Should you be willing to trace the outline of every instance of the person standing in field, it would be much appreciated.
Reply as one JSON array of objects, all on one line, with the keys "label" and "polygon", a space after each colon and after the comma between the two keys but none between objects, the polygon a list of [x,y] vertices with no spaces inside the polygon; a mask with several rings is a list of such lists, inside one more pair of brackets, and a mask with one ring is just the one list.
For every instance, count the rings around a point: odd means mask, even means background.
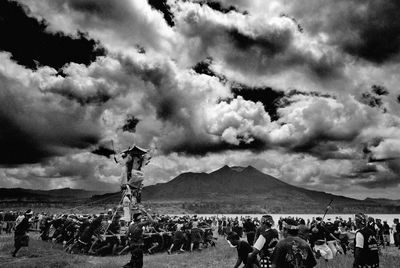
[{"label": "person standing in field", "polygon": [[148,220],[142,221],[142,213],[135,213],[133,217],[134,221],[129,225],[128,233],[127,234],[129,242],[131,253],[131,258],[130,262],[124,265],[124,268],[143,268],[143,250],[144,242],[143,231],[143,227],[150,224],[154,222],[153,218],[145,210],[141,210],[148,216]]},{"label": "person standing in field", "polygon": [[254,243],[255,234],[256,230],[256,227],[254,223],[250,217],[248,218],[247,218],[243,225],[244,231],[246,233],[247,241],[250,245],[253,245]]},{"label": "person standing in field", "polygon": [[28,247],[29,243],[29,237],[27,234],[28,230],[29,232],[30,224],[29,220],[33,214],[32,210],[30,209],[28,210],[27,210],[23,216],[19,218],[15,228],[14,243],[15,250],[12,253],[12,257],[16,257],[17,252],[22,248],[20,247]]},{"label": "person standing in field", "polygon": [[271,268],[271,259],[270,261],[271,254],[274,249],[275,245],[277,244],[279,239],[279,235],[277,230],[272,228],[274,224],[274,221],[271,215],[264,215],[261,219],[261,226],[259,230],[260,234],[254,244],[252,253],[247,257],[251,260],[257,258],[258,253],[260,257],[260,262],[261,268]]},{"label": "person standing in field", "polygon": [[390,227],[387,223],[387,221],[383,221],[383,237],[384,243],[387,245],[385,246],[390,246]]},{"label": "person standing in field", "polygon": [[379,268],[379,253],[378,242],[376,236],[376,232],[372,224],[367,224],[367,222],[371,222],[373,221],[368,221],[367,217],[363,213],[355,214],[355,219],[357,231],[356,230],[354,257],[353,268]]}]

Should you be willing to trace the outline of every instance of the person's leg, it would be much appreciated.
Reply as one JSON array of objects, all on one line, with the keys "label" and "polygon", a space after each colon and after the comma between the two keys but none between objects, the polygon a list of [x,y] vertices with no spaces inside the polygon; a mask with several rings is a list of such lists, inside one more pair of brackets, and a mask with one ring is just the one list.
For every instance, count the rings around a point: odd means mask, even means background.
[{"label": "person's leg", "polygon": [[17,252],[20,250],[21,246],[20,238],[19,237],[15,237],[14,240],[14,247],[15,249],[12,254],[13,257],[16,257]]},{"label": "person's leg", "polygon": [[137,268],[142,268],[143,266],[143,252],[141,247],[137,247],[132,251],[132,255],[131,260],[132,267]]},{"label": "person's leg", "polygon": [[172,244],[168,250],[167,249],[168,254],[171,254],[172,253],[172,249],[173,249],[175,245],[173,242]]},{"label": "person's leg", "polygon": [[333,258],[335,256],[336,256],[337,251],[335,243],[337,242],[335,241],[328,241],[327,244],[332,253]]},{"label": "person's leg", "polygon": [[153,254],[153,250],[157,248],[159,245],[156,241],[155,243],[152,243],[152,245],[148,250],[149,254]]}]

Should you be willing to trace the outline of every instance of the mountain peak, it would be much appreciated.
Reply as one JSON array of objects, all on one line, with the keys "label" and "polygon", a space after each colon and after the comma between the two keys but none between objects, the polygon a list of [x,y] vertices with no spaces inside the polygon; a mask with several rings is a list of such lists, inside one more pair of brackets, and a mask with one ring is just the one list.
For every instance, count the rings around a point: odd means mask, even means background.
[{"label": "mountain peak", "polygon": [[244,172],[255,171],[260,172],[259,170],[250,165],[246,167],[242,166],[231,166],[225,165],[219,169],[212,172],[209,174],[219,174],[231,172]]}]

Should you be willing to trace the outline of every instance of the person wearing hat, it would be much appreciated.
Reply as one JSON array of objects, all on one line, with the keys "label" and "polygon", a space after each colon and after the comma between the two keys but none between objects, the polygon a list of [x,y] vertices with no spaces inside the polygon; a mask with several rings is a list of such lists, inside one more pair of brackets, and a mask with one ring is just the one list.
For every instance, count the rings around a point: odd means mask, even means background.
[{"label": "person wearing hat", "polygon": [[32,217],[33,213],[32,209],[28,209],[25,213],[23,217],[20,218],[18,224],[16,224],[14,238],[14,245],[15,249],[12,254],[13,257],[16,257],[17,252],[19,251],[21,247],[27,247],[29,244],[29,237],[27,234],[28,230],[29,232],[30,224],[29,219]]},{"label": "person wearing hat", "polygon": [[356,230],[355,244],[354,257],[353,268],[379,268],[379,251],[378,244],[376,236],[376,232],[374,228],[374,223],[373,219],[368,219],[366,215],[362,213],[355,214],[355,220],[357,231]]},{"label": "person wearing hat", "polygon": [[[143,231],[143,227],[150,224],[154,222],[153,218],[151,216],[147,211],[143,209],[142,213],[138,212],[133,215],[133,222],[130,223],[128,230],[127,237],[129,241],[129,244],[131,252],[131,261],[123,266],[125,268],[143,268],[143,248],[144,244]],[[143,217],[143,214],[146,214],[148,220],[142,221]]]},{"label": "person wearing hat", "polygon": [[249,254],[248,258],[252,260],[256,259],[258,253],[260,256],[260,262],[261,268],[269,268],[271,264],[270,259],[271,253],[273,250],[279,239],[279,235],[277,230],[272,228],[274,224],[274,221],[271,215],[264,215],[261,219],[261,226],[259,230],[260,233],[255,242],[253,246],[253,251]]},{"label": "person wearing hat", "polygon": [[272,268],[297,267],[311,268],[316,266],[317,262],[311,249],[307,242],[302,239],[298,236],[299,228],[298,223],[293,219],[290,218],[282,220],[282,231],[284,239],[280,240],[276,246],[272,254],[271,261],[272,259]]}]

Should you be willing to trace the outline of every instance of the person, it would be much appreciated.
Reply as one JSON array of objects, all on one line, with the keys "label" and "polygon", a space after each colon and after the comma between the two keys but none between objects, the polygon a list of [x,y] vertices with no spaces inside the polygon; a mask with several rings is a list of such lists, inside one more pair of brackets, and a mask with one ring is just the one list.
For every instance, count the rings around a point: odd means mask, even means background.
[{"label": "person", "polygon": [[29,232],[30,224],[29,219],[32,217],[33,213],[32,209],[28,209],[23,216],[18,219],[18,224],[16,224],[15,230],[14,241],[14,245],[15,249],[12,254],[13,257],[16,257],[17,252],[19,251],[21,247],[28,247],[29,243],[29,237],[27,234],[28,230]]},{"label": "person", "polygon": [[249,255],[249,259],[255,259],[258,253],[260,256],[260,264],[261,268],[269,268],[271,263],[270,258],[271,253],[273,250],[279,239],[279,235],[277,230],[272,228],[274,221],[271,215],[264,215],[261,219],[261,223],[260,234],[255,242],[253,247],[253,251]]},{"label": "person", "polygon": [[227,240],[231,247],[235,247],[237,250],[237,260],[234,266],[234,268],[238,268],[242,262],[244,264],[243,268],[253,268],[253,262],[255,261],[248,258],[248,254],[252,252],[253,250],[249,243],[245,241],[240,239],[239,235],[235,232],[230,232],[227,236],[226,240]]},{"label": "person", "polygon": [[[367,224],[367,217],[364,213],[359,213],[355,215],[356,231],[355,243],[354,256],[353,268],[379,268],[379,253],[378,242],[376,237],[376,233],[373,224]],[[373,223],[370,219],[369,223]]]},{"label": "person", "polygon": [[254,223],[250,217],[248,218],[247,218],[243,225],[244,231],[246,233],[247,241],[250,245],[253,245],[255,236],[256,228],[255,224]]},{"label": "person", "polygon": [[175,231],[173,237],[173,242],[167,252],[169,253],[167,254],[171,254],[175,246],[175,248],[179,248],[180,252],[184,252],[183,247],[185,243],[185,239],[184,234],[182,231],[183,225],[182,223],[178,223]]},{"label": "person", "polygon": [[315,222],[311,227],[311,232],[310,241],[313,248],[316,253],[318,259],[321,255],[326,261],[333,259],[333,253],[329,246],[328,246],[326,242],[326,238],[332,236],[329,232],[325,227],[321,217],[317,217]]},{"label": "person", "polygon": [[190,233],[190,251],[192,252],[195,247],[199,250],[200,250],[200,244],[202,240],[201,231],[198,226],[199,225],[198,220],[196,215],[195,214],[194,218],[191,223],[192,225],[192,227]]},{"label": "person", "polygon": [[133,146],[122,152],[118,157],[114,157],[115,163],[122,163],[125,167],[125,173],[121,179],[121,188],[126,191],[130,193],[132,189],[132,192],[130,198],[133,204],[141,204],[141,191],[143,186],[144,174],[141,169],[150,162],[151,157],[149,154],[148,150],[143,149],[133,144]]},{"label": "person", "polygon": [[394,226],[393,231],[394,229],[393,237],[394,235],[395,246],[399,248],[400,250],[400,222],[398,218],[394,219]]},{"label": "person", "polygon": [[293,219],[290,218],[282,220],[282,234],[284,238],[278,242],[272,254],[271,261],[272,259],[272,268],[310,268],[315,267],[317,263],[313,253],[308,243],[299,237],[298,236],[299,227],[297,222]]},{"label": "person", "polygon": [[[135,213],[133,216],[133,222],[129,226],[127,235],[131,252],[131,258],[129,262],[122,267],[126,268],[143,268],[143,248],[144,244],[143,237],[143,227],[154,222],[154,221],[150,214],[145,210],[141,210],[142,212]],[[143,217],[143,213],[147,215],[148,220],[142,221]]]},{"label": "person", "polygon": [[384,243],[387,245],[385,246],[390,246],[390,227],[387,222],[388,221],[383,221],[383,237]]}]

